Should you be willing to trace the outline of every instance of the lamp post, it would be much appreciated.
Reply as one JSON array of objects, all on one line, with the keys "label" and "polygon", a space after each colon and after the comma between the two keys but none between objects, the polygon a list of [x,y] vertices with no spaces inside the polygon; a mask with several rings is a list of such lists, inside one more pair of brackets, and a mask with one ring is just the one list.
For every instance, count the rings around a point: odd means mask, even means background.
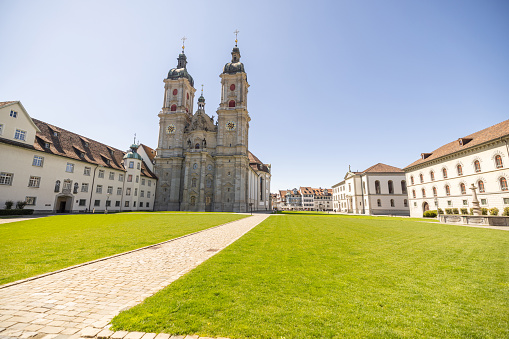
[{"label": "lamp post", "polygon": [[437,211],[437,217],[439,221],[440,219],[440,215],[438,203],[438,198],[435,198],[434,200]]},{"label": "lamp post", "polygon": [[105,214],[109,213],[108,212],[108,204],[110,200],[109,201],[111,194],[112,193],[107,193],[107,198],[106,203]]},{"label": "lamp post", "polygon": [[252,205],[253,207],[253,203],[251,201],[249,204],[251,211],[251,216],[253,212]]}]

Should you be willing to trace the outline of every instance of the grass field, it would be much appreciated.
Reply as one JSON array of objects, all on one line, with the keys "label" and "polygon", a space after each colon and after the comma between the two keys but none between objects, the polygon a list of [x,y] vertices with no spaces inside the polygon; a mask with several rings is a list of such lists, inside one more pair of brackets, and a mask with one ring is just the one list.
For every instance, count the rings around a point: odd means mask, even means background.
[{"label": "grass field", "polygon": [[126,214],[122,213],[105,215],[72,215],[45,217],[19,222],[0,224],[0,284],[6,283],[70,266],[164,241],[231,221],[240,219],[245,216],[232,214],[209,214],[205,216],[200,214]]},{"label": "grass field", "polygon": [[354,337],[505,338],[509,337],[509,232],[386,218],[382,219],[339,216],[276,215],[272,216],[229,247],[141,304],[117,316],[113,321],[114,329],[237,338],[323,338]]}]

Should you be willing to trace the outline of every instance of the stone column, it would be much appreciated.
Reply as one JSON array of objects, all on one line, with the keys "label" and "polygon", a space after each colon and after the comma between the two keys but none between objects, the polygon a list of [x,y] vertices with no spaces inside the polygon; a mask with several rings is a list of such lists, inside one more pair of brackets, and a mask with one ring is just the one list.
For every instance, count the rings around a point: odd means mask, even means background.
[{"label": "stone column", "polygon": [[472,191],[472,195],[473,199],[472,203],[473,207],[473,215],[477,215],[477,216],[481,215],[481,210],[477,196],[476,192],[476,188],[475,184],[472,184],[470,188]]}]

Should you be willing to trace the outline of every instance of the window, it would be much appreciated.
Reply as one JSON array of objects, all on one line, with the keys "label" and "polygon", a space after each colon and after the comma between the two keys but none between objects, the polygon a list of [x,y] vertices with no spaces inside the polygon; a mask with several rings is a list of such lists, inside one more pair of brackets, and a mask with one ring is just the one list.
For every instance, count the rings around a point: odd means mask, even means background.
[{"label": "window", "polygon": [[442,170],[443,177],[444,179],[447,178],[447,170],[448,169],[444,168]]},{"label": "window", "polygon": [[118,180],[122,182],[123,180],[124,182],[124,174],[119,174]]},{"label": "window", "polygon": [[503,191],[507,191],[508,189],[507,181],[505,177],[501,177],[499,181],[500,181],[501,190]]},{"label": "window", "polygon": [[402,179],[401,184],[402,193],[405,194],[407,193],[406,181],[404,179],[403,181]]},{"label": "window", "polygon": [[468,200],[463,200],[462,202],[464,206],[468,206]]},{"label": "window", "polygon": [[463,167],[459,164],[455,167],[457,168],[457,172],[458,176],[459,176],[463,175],[462,168]]},{"label": "window", "polygon": [[138,162],[137,165],[137,169],[140,170],[141,163]]},{"label": "window", "polygon": [[230,100],[229,103],[229,107],[235,107],[236,106],[235,101],[236,100]]},{"label": "window", "polygon": [[136,201],[133,202],[133,207],[136,207]]},{"label": "window", "polygon": [[140,190],[140,197],[144,197],[144,190]]},{"label": "window", "polygon": [[172,106],[171,104],[170,111],[176,111],[177,109],[177,107],[174,103]]},{"label": "window", "polygon": [[115,174],[114,172],[109,172],[109,180],[114,180]]},{"label": "window", "polygon": [[391,207],[395,207],[395,204],[394,199],[391,199],[390,201]]},{"label": "window", "polygon": [[503,198],[504,205],[505,203],[506,205],[509,204],[509,198]]},{"label": "window", "polygon": [[423,183],[424,183],[424,180],[422,172],[420,175],[419,173],[420,182]]},{"label": "window", "polygon": [[27,196],[25,199],[26,205],[35,205],[36,203],[36,197],[31,197]]},{"label": "window", "polygon": [[87,183],[82,183],[81,190],[81,192],[88,192],[88,190],[89,184]]},{"label": "window", "polygon": [[73,173],[74,171],[74,164],[70,163],[67,163],[66,168],[66,172]]},{"label": "window", "polygon": [[116,201],[115,203],[115,207],[120,207],[120,201]]},{"label": "window", "polygon": [[86,204],[86,199],[80,199],[79,202],[79,206],[85,206]]},{"label": "window", "polygon": [[434,171],[431,171],[430,174],[431,181],[435,181],[435,178]]},{"label": "window", "polygon": [[136,175],[136,183],[140,182],[139,181],[139,177],[140,176]]},{"label": "window", "polygon": [[197,179],[196,178],[192,178],[192,185],[190,186],[195,187],[197,186]]},{"label": "window", "polygon": [[89,167],[85,167],[84,170],[84,175],[89,176],[90,176],[91,170],[91,168]]},{"label": "window", "polygon": [[375,182],[375,194],[381,194],[380,183],[377,179]]},{"label": "window", "polygon": [[422,197],[424,197],[425,199],[426,195],[426,192],[424,188],[420,191],[422,191]]},{"label": "window", "polygon": [[129,207],[129,201],[125,201],[125,207]]},{"label": "window", "polygon": [[129,196],[131,195],[131,188],[127,188],[126,191],[126,195]]},{"label": "window", "polygon": [[43,146],[47,149],[51,148],[50,147],[50,144],[46,142],[44,145],[46,146]]},{"label": "window", "polygon": [[128,167],[132,169],[134,168],[134,163],[135,162],[131,161],[130,160],[129,165]]},{"label": "window", "polygon": [[436,197],[437,195],[437,191],[436,187],[434,187],[432,188],[433,194],[433,196]]},{"label": "window", "polygon": [[404,199],[404,207],[408,207],[408,203],[407,199]]},{"label": "window", "polygon": [[480,193],[484,193],[485,192],[485,188],[484,183],[482,180],[479,180],[478,183],[478,188]]},{"label": "window", "polygon": [[148,186],[150,187],[152,183],[149,179],[148,182]]},{"label": "window", "polygon": [[34,156],[33,160],[33,164],[32,165],[34,166],[41,167],[43,166],[43,162],[44,158],[39,156]]},{"label": "window", "polygon": [[100,206],[100,200],[95,200],[94,202],[94,206]]},{"label": "window", "polygon": [[108,200],[106,202],[106,207],[110,207],[111,206],[111,202],[112,201]]},{"label": "window", "polygon": [[128,175],[127,181],[130,182],[132,182],[132,175],[130,175],[132,174]]},{"label": "window", "polygon": [[105,171],[103,170],[99,170],[98,177],[99,178],[104,178]]},{"label": "window", "polygon": [[496,155],[498,156],[495,156],[495,160],[496,168],[502,168],[503,166],[502,159],[500,155]]},{"label": "window", "polygon": [[388,181],[388,186],[389,194],[394,194],[394,192],[393,181],[391,180]]},{"label": "window", "polygon": [[146,206],[148,209],[149,205],[149,202],[146,202]]},{"label": "window", "polygon": [[446,195],[449,196],[450,196],[450,189],[449,185],[446,185],[445,187]]},{"label": "window", "polygon": [[150,198],[151,197],[151,193],[149,190],[147,193],[147,198]]},{"label": "window", "polygon": [[195,205],[196,201],[196,197],[194,196],[193,195],[190,199],[190,205],[193,206]]},{"label": "window", "polygon": [[137,196],[138,189],[136,187],[134,190],[134,196]]},{"label": "window", "polygon": [[96,193],[102,194],[102,185],[97,185],[96,189]]},{"label": "window", "polygon": [[30,176],[29,183],[28,182],[28,187],[33,187],[38,188],[40,185],[40,177],[32,176]]},{"label": "window", "polygon": [[143,202],[140,202],[139,205],[139,207],[143,207]]},{"label": "window", "polygon": [[464,183],[460,183],[460,188],[461,194],[466,194],[466,187]]},{"label": "window", "polygon": [[117,190],[117,195],[122,195],[122,188],[118,187]]},{"label": "window", "polygon": [[107,189],[107,194],[112,194],[113,192],[113,187],[112,186],[108,186]]},{"label": "window", "polygon": [[381,199],[377,199],[377,206],[379,207],[383,206],[381,204]]},{"label": "window", "polygon": [[487,199],[481,199],[481,205],[486,205],[487,203]]},{"label": "window", "polygon": [[26,131],[21,131],[23,130],[16,129],[16,130],[15,134],[14,139],[25,141],[26,139]]},{"label": "window", "polygon": [[416,194],[415,190],[412,190],[412,194],[413,198],[416,198]]},{"label": "window", "polygon": [[10,116],[14,118],[17,118],[17,112],[12,110],[10,112]]},{"label": "window", "polygon": [[414,177],[412,176],[410,177],[411,181],[411,185],[414,185]]},{"label": "window", "polygon": [[145,185],[145,181],[147,181],[143,178],[142,177],[141,184],[141,185]]},{"label": "window", "polygon": [[0,124],[0,135],[4,134],[3,133],[3,124]]},{"label": "window", "polygon": [[447,203],[448,206],[452,206],[452,201],[450,200],[448,200]]},{"label": "window", "polygon": [[480,162],[477,160],[474,161],[474,166],[475,172],[481,172],[481,169]]}]

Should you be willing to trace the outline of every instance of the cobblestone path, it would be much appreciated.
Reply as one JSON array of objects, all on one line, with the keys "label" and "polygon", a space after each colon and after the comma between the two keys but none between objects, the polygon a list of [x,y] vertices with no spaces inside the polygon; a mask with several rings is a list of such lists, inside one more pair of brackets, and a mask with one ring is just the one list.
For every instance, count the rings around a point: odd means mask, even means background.
[{"label": "cobblestone path", "polygon": [[54,337],[64,338],[66,337],[95,336],[103,329],[107,328],[112,318],[122,310],[132,307],[171,283],[238,239],[269,216],[265,214],[252,216],[154,246],[77,267],[18,284],[0,287],[0,337],[21,337],[25,338],[44,335],[48,339]]}]

